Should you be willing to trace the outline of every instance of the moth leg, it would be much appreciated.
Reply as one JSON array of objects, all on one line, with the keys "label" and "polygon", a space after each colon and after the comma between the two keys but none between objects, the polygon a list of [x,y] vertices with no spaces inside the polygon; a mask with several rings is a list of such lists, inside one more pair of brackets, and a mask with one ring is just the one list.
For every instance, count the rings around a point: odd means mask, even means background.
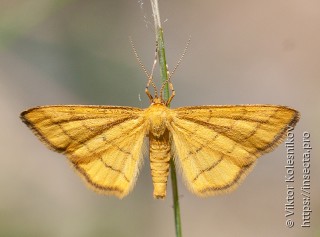
[{"label": "moth leg", "polygon": [[170,103],[174,97],[175,95],[175,91],[171,82],[171,78],[181,63],[186,53],[191,40],[191,35],[188,40],[185,48],[181,56],[176,65],[170,74],[168,67],[168,65],[166,65],[167,71],[167,78],[163,83],[160,92],[161,97],[162,97],[162,93],[166,84],[168,83],[171,91],[171,94],[167,102],[166,103],[167,106],[171,104]]},{"label": "moth leg", "polygon": [[167,106],[170,105],[171,102],[175,95],[175,91],[173,87],[173,83],[172,85],[171,81],[167,82],[169,83],[170,91],[171,89],[171,94],[167,102],[166,103]]},{"label": "moth leg", "polygon": [[149,87],[151,83],[153,87],[155,92],[155,96],[157,97],[157,90],[155,85],[153,81],[153,74],[155,66],[157,62],[157,51],[158,53],[157,47],[157,43],[156,45],[155,58],[154,63],[152,67],[151,73],[149,76],[149,74],[145,67],[141,61],[140,57],[139,57],[133,42],[131,38],[131,36],[129,39],[134,53],[139,64],[145,73],[148,79],[148,81],[146,87],[145,92],[151,101],[153,100],[153,98],[149,91]]},{"label": "moth leg", "polygon": [[151,102],[153,99],[153,98],[148,89],[148,84],[146,88],[145,87],[145,92],[149,98]]}]

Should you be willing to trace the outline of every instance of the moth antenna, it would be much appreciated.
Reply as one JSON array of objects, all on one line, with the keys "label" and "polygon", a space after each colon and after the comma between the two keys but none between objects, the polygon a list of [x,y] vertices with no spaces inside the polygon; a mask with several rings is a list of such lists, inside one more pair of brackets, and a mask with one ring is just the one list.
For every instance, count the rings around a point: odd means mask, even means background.
[{"label": "moth antenna", "polygon": [[130,35],[129,39],[134,53],[137,60],[139,64],[143,70],[147,77],[148,78],[150,77],[149,74],[146,69],[143,63],[141,62],[140,57],[139,57],[134,44]]},{"label": "moth antenna", "polygon": [[179,66],[181,64],[182,60],[184,57],[186,53],[188,48],[191,41],[191,35],[190,35],[185,47],[185,48],[179,60],[174,68],[171,73],[171,75],[172,76],[168,77],[168,81],[170,81],[171,77],[172,77],[176,70]]},{"label": "moth antenna", "polygon": [[186,53],[191,41],[191,36],[190,36],[187,42],[183,52],[181,56],[173,70],[170,75],[170,73],[168,67],[168,65],[166,65],[167,69],[167,78],[162,84],[160,91],[160,95],[162,96],[163,91],[166,84],[169,83],[170,88],[172,93],[170,97],[166,103],[168,106],[175,95],[175,91],[173,87],[173,84],[171,83],[171,79],[173,75],[181,63]]},{"label": "moth antenna", "polygon": [[157,62],[157,48],[156,46],[155,58],[154,63],[152,67],[151,73],[150,76],[144,65],[141,61],[140,57],[139,57],[136,49],[132,39],[131,36],[129,38],[133,51],[138,62],[141,67],[146,75],[148,79],[148,80],[145,91],[147,95],[150,99],[151,100],[153,100],[153,98],[151,94],[150,95],[148,87],[149,89],[150,84],[152,85],[155,93],[155,97],[158,97],[158,94],[157,89],[153,81],[153,74],[155,66]]}]

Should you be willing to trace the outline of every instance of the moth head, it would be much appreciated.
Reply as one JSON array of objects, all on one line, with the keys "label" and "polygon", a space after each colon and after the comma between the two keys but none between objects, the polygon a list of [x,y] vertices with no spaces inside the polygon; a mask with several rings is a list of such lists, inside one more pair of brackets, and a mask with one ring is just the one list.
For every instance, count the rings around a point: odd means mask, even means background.
[{"label": "moth head", "polygon": [[164,102],[163,98],[159,97],[156,97],[151,100],[151,104],[161,104],[165,105],[165,100]]},{"label": "moth head", "polygon": [[171,102],[171,101],[175,95],[175,91],[174,90],[171,82],[169,83],[171,91],[171,95],[170,96],[167,100],[163,99],[163,91],[168,82],[168,80],[164,81],[160,90],[160,94],[158,97],[158,92],[156,86],[153,84],[152,83],[154,90],[154,98],[151,94],[148,89],[148,85],[149,87],[148,83],[147,86],[145,90],[145,92],[149,98],[152,105],[153,104],[161,104],[167,106],[169,106]]}]

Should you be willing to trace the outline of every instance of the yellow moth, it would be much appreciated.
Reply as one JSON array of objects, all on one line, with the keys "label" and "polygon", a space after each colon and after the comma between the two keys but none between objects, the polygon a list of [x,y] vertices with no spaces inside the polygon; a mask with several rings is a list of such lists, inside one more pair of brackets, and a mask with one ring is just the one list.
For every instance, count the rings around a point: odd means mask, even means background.
[{"label": "yellow moth", "polygon": [[166,189],[169,167],[169,161],[173,157],[181,170],[187,185],[192,192],[200,196],[207,196],[225,192],[234,189],[252,168],[258,157],[267,152],[271,151],[284,139],[288,125],[294,126],[299,119],[299,112],[287,107],[272,105],[240,105],[183,107],[174,109],[167,108],[167,103],[160,98],[156,97],[151,100],[150,108],[143,109],[131,107],[70,105],[44,106],[29,109],[21,114],[22,119],[45,144],[55,151],[65,154],[78,172],[94,190],[106,194],[114,195],[121,198],[127,195],[133,188],[142,162],[142,150],[144,137],[149,137],[149,146],[151,171],[154,188],[154,197],[163,199],[166,195]]},{"label": "yellow moth", "polygon": [[[253,167],[256,161],[262,154],[272,151],[286,137],[287,126],[295,126],[299,119],[299,113],[295,110],[284,106],[270,105],[239,105],[183,107],[173,109],[167,108],[175,94],[169,78],[162,86],[159,97],[150,74],[146,91],[152,105],[145,109],[117,106],[56,105],[52,106],[42,106],[30,109],[21,113],[21,119],[48,147],[57,152],[65,154],[77,172],[94,190],[107,195],[114,195],[121,198],[127,195],[133,188],[143,160],[142,150],[145,136],[149,138],[149,154],[154,190],[153,194],[155,198],[165,198],[166,190],[170,159],[173,159],[182,172],[186,185],[194,194],[204,197],[226,192],[234,189]],[[173,93],[167,102],[162,97],[162,90],[167,81]],[[156,92],[153,98],[147,88],[151,82]]]}]

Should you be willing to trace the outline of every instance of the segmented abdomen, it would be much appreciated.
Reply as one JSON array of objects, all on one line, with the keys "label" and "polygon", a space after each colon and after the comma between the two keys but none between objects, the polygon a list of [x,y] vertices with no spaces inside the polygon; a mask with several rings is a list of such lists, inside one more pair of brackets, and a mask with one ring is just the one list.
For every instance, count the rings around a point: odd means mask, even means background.
[{"label": "segmented abdomen", "polygon": [[154,192],[153,194],[155,198],[164,198],[166,195],[166,188],[169,170],[170,154],[170,148],[169,133],[167,129],[164,134],[160,137],[156,137],[150,133],[149,136],[150,147],[149,148],[150,154],[150,158],[151,172],[154,188]]}]

